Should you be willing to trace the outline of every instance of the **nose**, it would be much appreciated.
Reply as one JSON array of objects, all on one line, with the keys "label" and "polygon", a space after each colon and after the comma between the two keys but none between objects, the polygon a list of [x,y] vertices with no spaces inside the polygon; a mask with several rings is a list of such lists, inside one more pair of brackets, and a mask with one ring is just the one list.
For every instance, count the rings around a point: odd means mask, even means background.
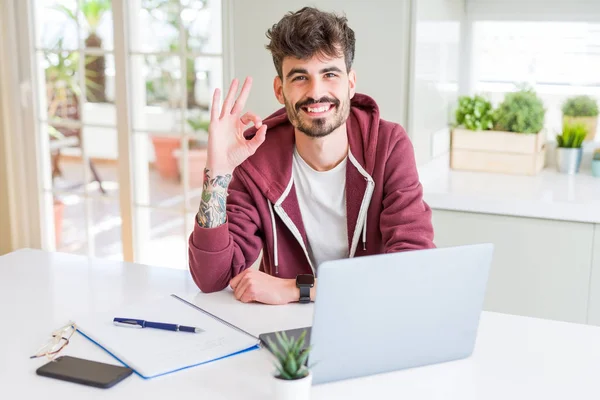
[{"label": "nose", "polygon": [[324,83],[318,78],[315,78],[310,80],[308,91],[306,94],[306,97],[311,98],[317,101],[323,97],[327,97]]}]

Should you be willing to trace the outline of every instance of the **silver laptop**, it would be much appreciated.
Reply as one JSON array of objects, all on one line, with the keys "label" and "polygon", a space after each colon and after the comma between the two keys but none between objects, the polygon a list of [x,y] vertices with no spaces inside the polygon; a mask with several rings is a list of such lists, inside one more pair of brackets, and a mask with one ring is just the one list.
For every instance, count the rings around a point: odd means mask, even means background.
[{"label": "silver laptop", "polygon": [[[313,365],[313,384],[318,384],[465,358],[471,355],[473,351],[493,253],[493,244],[479,244],[464,246],[412,251],[323,262],[318,268],[317,293],[312,327],[309,331],[308,341],[312,347],[308,362]],[[302,328],[285,332],[297,337]],[[263,342],[274,333],[259,335]]]}]

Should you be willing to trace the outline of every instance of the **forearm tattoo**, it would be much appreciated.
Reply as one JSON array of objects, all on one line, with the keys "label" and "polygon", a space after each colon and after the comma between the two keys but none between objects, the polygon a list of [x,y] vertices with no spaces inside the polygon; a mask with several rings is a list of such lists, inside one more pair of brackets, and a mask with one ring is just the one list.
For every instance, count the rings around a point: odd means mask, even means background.
[{"label": "forearm tattoo", "polygon": [[226,219],[226,208],[227,188],[232,178],[231,174],[223,175],[212,177],[209,169],[205,168],[204,172],[203,189],[197,220],[199,225],[206,228],[211,228],[219,226],[225,223]]}]

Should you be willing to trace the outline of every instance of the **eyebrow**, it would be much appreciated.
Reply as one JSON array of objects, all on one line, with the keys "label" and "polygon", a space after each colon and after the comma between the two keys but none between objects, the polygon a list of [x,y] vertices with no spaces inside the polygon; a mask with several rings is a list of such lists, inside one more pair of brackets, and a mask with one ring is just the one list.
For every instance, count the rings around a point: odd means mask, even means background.
[{"label": "eyebrow", "polygon": [[[307,70],[303,68],[294,68],[290,70],[286,76],[286,79],[288,79],[295,74],[308,74]],[[342,70],[335,66],[330,66],[332,67],[327,67],[320,70],[319,73],[321,74],[331,72],[342,72]]]}]

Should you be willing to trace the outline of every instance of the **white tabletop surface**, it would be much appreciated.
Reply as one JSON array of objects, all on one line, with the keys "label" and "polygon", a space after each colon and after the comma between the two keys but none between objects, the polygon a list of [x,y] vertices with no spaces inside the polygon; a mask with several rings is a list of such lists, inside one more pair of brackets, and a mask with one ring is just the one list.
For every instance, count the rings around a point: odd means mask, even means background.
[{"label": "white tabletop surface", "polygon": [[452,170],[448,168],[446,157],[419,168],[419,172],[424,189],[424,200],[434,209],[496,214],[591,223],[600,223],[600,178],[592,176],[590,170],[584,169],[574,176],[558,173],[554,168],[546,168],[535,176],[528,176]]},{"label": "white tabletop surface", "polygon": [[[313,306],[296,304],[284,306],[247,305],[237,302],[228,290],[214,294],[200,294],[187,272],[34,250],[21,250],[0,257],[0,342],[3,348],[0,359],[0,399],[129,399],[133,398],[160,399],[188,396],[199,399],[269,399],[272,367],[269,354],[261,349],[146,381],[134,375],[110,389],[103,390],[37,376],[34,371],[46,361],[40,359],[32,360],[28,358],[44,341],[52,330],[79,315],[114,309],[122,305],[176,293],[190,298],[210,311],[256,335],[262,332],[310,325]],[[469,359],[316,386],[312,390],[312,399],[453,399],[468,400],[545,399],[598,399],[600,395],[600,328],[596,327],[483,312],[475,352]],[[63,354],[112,363],[114,359],[77,333]]]}]

